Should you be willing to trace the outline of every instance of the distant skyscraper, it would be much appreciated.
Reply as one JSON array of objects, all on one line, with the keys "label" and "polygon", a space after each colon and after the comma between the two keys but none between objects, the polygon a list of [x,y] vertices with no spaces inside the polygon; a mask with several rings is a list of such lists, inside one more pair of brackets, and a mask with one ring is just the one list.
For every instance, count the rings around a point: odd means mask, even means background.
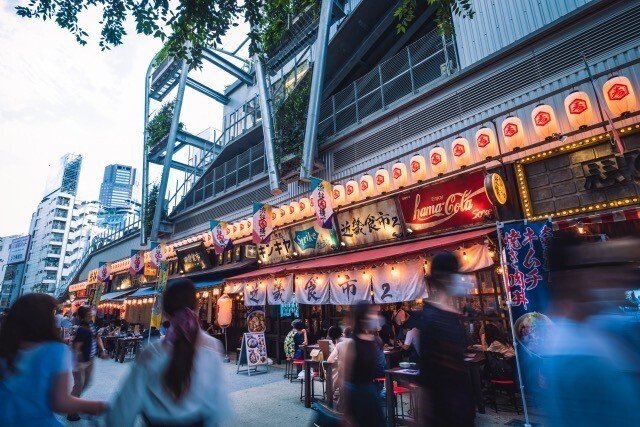
[{"label": "distant skyscraper", "polygon": [[83,157],[79,154],[67,153],[59,159],[57,167],[52,167],[46,184],[44,197],[46,197],[56,191],[76,196],[77,192],[80,173]]},{"label": "distant skyscraper", "polygon": [[129,206],[132,198],[132,192],[135,180],[136,169],[130,166],[116,164],[105,166],[104,177],[101,186],[99,199],[103,208],[120,208]]}]

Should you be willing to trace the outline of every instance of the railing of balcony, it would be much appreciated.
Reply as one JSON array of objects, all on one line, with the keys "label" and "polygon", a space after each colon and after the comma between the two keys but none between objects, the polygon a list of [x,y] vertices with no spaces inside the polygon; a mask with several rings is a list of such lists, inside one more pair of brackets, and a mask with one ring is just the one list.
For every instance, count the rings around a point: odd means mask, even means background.
[{"label": "railing of balcony", "polygon": [[436,84],[458,70],[458,63],[454,40],[432,31],[398,53],[326,100],[322,103],[319,127],[320,134],[326,138],[360,122],[367,117],[386,108],[391,104],[403,97]]}]

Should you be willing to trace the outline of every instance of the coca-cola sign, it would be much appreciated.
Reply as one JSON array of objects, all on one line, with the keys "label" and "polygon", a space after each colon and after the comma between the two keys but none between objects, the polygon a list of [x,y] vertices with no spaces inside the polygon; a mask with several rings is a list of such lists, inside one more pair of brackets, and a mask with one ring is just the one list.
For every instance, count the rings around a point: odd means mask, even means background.
[{"label": "coca-cola sign", "polygon": [[489,198],[485,189],[485,174],[483,170],[458,177],[448,181],[420,188],[400,196],[400,202],[405,223],[415,233],[438,232],[450,229],[488,222],[493,220],[494,212],[492,203]]}]

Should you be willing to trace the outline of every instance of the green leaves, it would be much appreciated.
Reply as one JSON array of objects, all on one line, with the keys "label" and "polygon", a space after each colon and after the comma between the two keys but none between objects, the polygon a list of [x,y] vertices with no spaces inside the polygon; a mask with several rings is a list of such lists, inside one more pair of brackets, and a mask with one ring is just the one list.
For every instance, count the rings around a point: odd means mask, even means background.
[{"label": "green leaves", "polygon": [[[165,140],[170,131],[171,123],[175,104],[175,100],[174,100],[163,105],[148,123],[147,128],[148,135],[147,144],[150,151],[160,143]],[[178,129],[182,130],[184,126],[183,123],[179,123]]]},{"label": "green leaves", "polygon": [[[473,19],[475,13],[472,7],[471,0],[420,0],[427,1],[430,6],[435,6],[435,23],[440,33],[446,35],[452,35],[454,32],[452,21],[453,14],[464,18]],[[405,33],[409,25],[415,18],[416,0],[403,0],[402,4],[394,11],[394,17],[399,21],[396,26],[398,33]]]}]

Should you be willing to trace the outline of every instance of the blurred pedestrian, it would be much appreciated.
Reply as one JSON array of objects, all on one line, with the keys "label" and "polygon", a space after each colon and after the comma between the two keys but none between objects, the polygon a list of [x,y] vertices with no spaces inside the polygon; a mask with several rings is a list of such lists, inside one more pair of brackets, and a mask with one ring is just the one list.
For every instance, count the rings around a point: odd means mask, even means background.
[{"label": "blurred pedestrian", "polygon": [[475,415],[474,401],[468,371],[464,362],[465,334],[461,321],[461,314],[452,307],[451,296],[465,296],[470,286],[464,275],[459,274],[459,262],[453,253],[445,251],[435,255],[431,262],[431,273],[429,278],[432,294],[425,302],[422,314],[419,320],[419,358],[421,394],[422,405],[419,415],[423,420],[421,424],[431,427],[444,427],[473,426]]},{"label": "blurred pedestrian", "polygon": [[106,402],[79,399],[69,394],[72,365],[72,356],[68,347],[61,340],[54,313],[57,301],[47,294],[33,293],[20,297],[11,308],[0,330],[0,423],[4,426],[58,426],[63,425],[55,418],[54,413],[83,413],[96,415],[106,410]]},{"label": "blurred pedestrian", "polygon": [[195,310],[197,306],[196,291],[194,283],[187,279],[177,279],[169,283],[163,295],[163,315],[172,323],[164,340],[151,344],[142,352],[119,391],[107,416],[107,426],[133,426],[137,416],[141,415],[147,424],[153,426],[217,426],[223,422],[228,422],[231,414],[221,364],[222,344],[216,339],[208,335],[200,329]]},{"label": "blurred pedestrian", "polygon": [[379,351],[379,344],[377,340],[376,332],[379,325],[378,312],[374,306],[364,300],[355,305],[353,315],[353,328],[352,339],[347,342],[344,360],[340,367],[343,380],[342,390],[344,401],[343,409],[346,423],[353,426],[384,426],[384,420],[378,393],[374,381],[378,373],[378,364],[377,355]]},{"label": "blurred pedestrian", "polygon": [[160,328],[160,335],[163,339],[166,336],[171,325],[169,320],[164,320],[161,325]]}]

